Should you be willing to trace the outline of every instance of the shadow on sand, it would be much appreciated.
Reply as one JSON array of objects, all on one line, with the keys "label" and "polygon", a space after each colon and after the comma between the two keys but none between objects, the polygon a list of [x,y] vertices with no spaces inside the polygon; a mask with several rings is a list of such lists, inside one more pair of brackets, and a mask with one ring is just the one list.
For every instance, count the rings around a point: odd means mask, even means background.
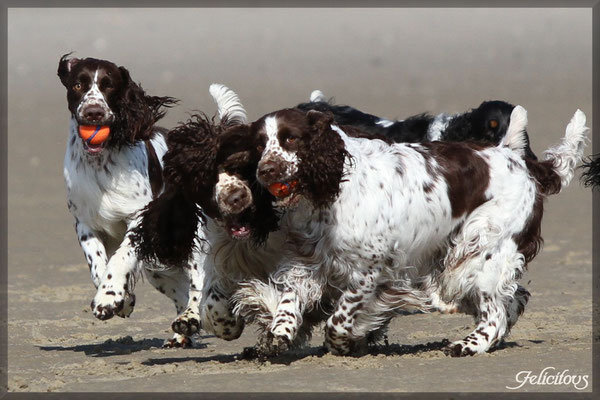
[{"label": "shadow on sand", "polygon": [[[261,357],[254,347],[247,347],[241,353],[215,355],[204,357],[180,357],[153,359],[151,358],[141,364],[150,366],[186,362],[192,362],[203,363],[215,361],[219,363],[225,364],[237,362],[244,360],[259,363],[265,363],[289,365],[304,358],[313,357],[320,358],[328,354],[323,345],[314,347],[305,347],[294,351],[289,351],[281,355],[270,357]],[[374,356],[379,355],[394,356],[413,355],[421,353],[438,351],[442,352],[445,346],[451,343],[448,339],[424,344],[408,345],[393,344],[373,345],[368,347],[367,351],[347,357],[358,358],[366,355],[370,355]],[[498,349],[517,347],[522,347],[514,342],[507,342],[499,346]]]},{"label": "shadow on sand", "polygon": [[[135,340],[130,336],[125,336],[115,340],[109,339],[102,343],[89,344],[70,346],[36,346],[45,351],[65,351],[82,352],[89,356],[98,357],[107,357],[111,356],[129,354],[140,351],[155,348],[162,348],[165,342],[164,339],[155,338],[149,339]],[[206,344],[196,343],[194,347],[198,349],[205,348]]]}]

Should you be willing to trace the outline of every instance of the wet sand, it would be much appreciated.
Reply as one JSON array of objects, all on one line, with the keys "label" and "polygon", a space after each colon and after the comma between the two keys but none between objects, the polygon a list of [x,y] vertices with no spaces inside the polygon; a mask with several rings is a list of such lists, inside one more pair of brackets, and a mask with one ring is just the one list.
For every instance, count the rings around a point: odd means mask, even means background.
[{"label": "wet sand", "polygon": [[[191,110],[216,111],[208,92],[209,83],[222,82],[238,92],[252,120],[273,110],[306,101],[316,87],[343,103],[389,118],[401,118],[420,112],[462,112],[487,99],[502,99],[527,107],[532,146],[537,155],[561,138],[565,127],[577,107],[585,112],[592,127],[591,10],[511,9],[484,10],[364,9],[192,9],[101,10],[85,9],[10,9],[9,14],[9,153],[8,387],[9,391],[251,391],[402,391],[508,391],[520,370],[539,374],[548,366],[554,374],[569,369],[568,374],[589,375],[591,391],[592,337],[592,195],[575,178],[568,189],[547,201],[543,225],[545,245],[521,281],[532,294],[528,307],[504,346],[491,354],[458,359],[447,357],[439,350],[445,340],[459,340],[473,328],[472,318],[462,315],[417,314],[398,317],[391,324],[388,343],[361,357],[337,357],[321,352],[322,334],[316,331],[310,347],[265,363],[243,358],[243,349],[255,342],[254,328],[249,326],[239,340],[226,342],[205,334],[198,349],[161,349],[175,312],[169,301],[144,281],[137,285],[137,306],[130,319],[95,320],[88,306],[95,293],[66,205],[62,166],[69,118],[64,89],[55,75],[59,56],[73,50],[76,56],[106,58],[126,67],[150,94],[175,96],[182,101],[162,122],[168,128],[185,119]],[[518,391],[577,391],[572,385],[524,385]]]}]

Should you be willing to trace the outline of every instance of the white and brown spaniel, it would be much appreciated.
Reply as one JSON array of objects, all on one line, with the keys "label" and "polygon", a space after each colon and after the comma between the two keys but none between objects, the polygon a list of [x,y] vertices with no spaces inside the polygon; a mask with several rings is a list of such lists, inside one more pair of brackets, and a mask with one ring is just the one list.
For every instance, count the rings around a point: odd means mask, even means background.
[{"label": "white and brown spaniel", "polygon": [[519,106],[513,109],[506,135],[499,145],[464,142],[435,142],[416,144],[388,144],[381,140],[350,137],[347,127],[336,126],[331,115],[315,111],[304,112],[297,109],[287,109],[268,114],[251,125],[251,132],[261,140],[262,156],[257,169],[257,180],[277,198],[275,205],[283,212],[280,223],[287,231],[286,258],[272,275],[272,286],[259,282],[236,294],[239,309],[246,303],[269,303],[276,287],[278,305],[272,313],[273,321],[267,334],[276,349],[284,350],[293,342],[305,316],[324,302],[335,301],[334,308],[326,323],[325,344],[335,354],[347,354],[362,347],[368,334],[379,329],[400,310],[414,308],[426,311],[464,312],[475,316],[477,326],[468,336],[449,345],[446,352],[454,357],[486,352],[506,336],[524,309],[530,293],[517,283],[527,265],[539,251],[542,241],[540,233],[544,199],[567,186],[582,155],[587,129],[584,113],[578,110],[570,122],[561,143],[545,152],[545,162],[525,158],[526,139],[524,135],[527,119],[525,110]]},{"label": "white and brown spaniel", "polygon": [[[103,321],[114,316],[127,317],[133,310],[135,299],[133,291],[136,280],[141,274],[158,290],[174,301],[178,314],[186,307],[197,309],[200,301],[203,276],[201,268],[204,256],[198,253],[193,254],[186,268],[166,270],[163,266],[139,262],[130,239],[130,232],[138,222],[137,214],[150,200],[162,190],[162,158],[167,149],[164,136],[165,130],[154,125],[165,115],[165,108],[176,103],[174,98],[149,96],[134,82],[125,68],[108,61],[91,58],[78,59],[65,56],[59,60],[58,75],[67,90],[68,109],[71,113],[69,135],[64,163],[64,174],[67,190],[68,207],[75,220],[75,229],[89,267],[92,280],[98,291],[91,305],[94,315]],[[174,338],[166,342],[167,346],[191,345],[190,337],[175,334]],[[101,128],[108,133],[107,137],[93,139]],[[94,127],[92,136],[84,135],[85,127]]]}]

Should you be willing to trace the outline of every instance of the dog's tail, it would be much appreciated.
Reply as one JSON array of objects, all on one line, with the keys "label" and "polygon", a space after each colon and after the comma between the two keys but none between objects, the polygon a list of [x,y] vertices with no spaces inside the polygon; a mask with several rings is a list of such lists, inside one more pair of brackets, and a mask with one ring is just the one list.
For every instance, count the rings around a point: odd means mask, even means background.
[{"label": "dog's tail", "polygon": [[573,177],[576,166],[582,159],[585,143],[589,129],[586,125],[586,117],[584,113],[578,109],[567,126],[565,135],[558,145],[552,147],[544,152],[545,160],[551,162],[553,171],[560,177],[560,189],[567,187]]},{"label": "dog's tail", "polygon": [[224,85],[215,83],[210,85],[209,91],[217,105],[219,118],[228,125],[245,124],[248,122],[247,114],[238,96],[235,92]]},{"label": "dog's tail", "polygon": [[322,91],[318,90],[315,90],[311,92],[310,97],[310,102],[327,102],[327,100],[325,97],[325,96]]},{"label": "dog's tail", "polygon": [[522,157],[525,155],[525,150],[528,143],[526,130],[528,121],[526,109],[519,105],[516,105],[513,110],[510,117],[510,123],[506,133],[499,146],[510,148]]}]

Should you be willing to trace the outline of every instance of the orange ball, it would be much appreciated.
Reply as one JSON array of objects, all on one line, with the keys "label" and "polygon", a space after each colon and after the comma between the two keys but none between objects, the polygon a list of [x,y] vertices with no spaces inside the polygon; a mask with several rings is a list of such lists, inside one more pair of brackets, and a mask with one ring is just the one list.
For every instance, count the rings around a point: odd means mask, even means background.
[{"label": "orange ball", "polygon": [[87,126],[79,125],[79,134],[81,138],[89,144],[97,145],[102,143],[109,137],[110,131],[110,126]]},{"label": "orange ball", "polygon": [[297,181],[292,181],[288,183],[274,183],[269,186],[269,192],[273,195],[278,198],[282,198],[286,197],[291,194],[297,183]]}]

